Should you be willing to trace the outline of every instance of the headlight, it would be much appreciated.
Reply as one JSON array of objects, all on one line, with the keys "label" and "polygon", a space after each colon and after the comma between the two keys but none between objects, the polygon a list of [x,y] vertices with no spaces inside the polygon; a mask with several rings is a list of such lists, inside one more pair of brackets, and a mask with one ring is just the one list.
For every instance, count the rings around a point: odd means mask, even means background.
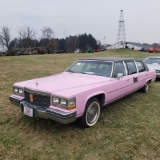
[{"label": "headlight", "polygon": [[70,99],[72,100],[68,100],[68,106],[76,106],[75,99]]},{"label": "headlight", "polygon": [[76,103],[75,98],[71,99],[67,99],[54,96],[53,96],[52,100],[52,104],[55,106],[63,108],[68,110],[72,110],[72,109],[76,108]]},{"label": "headlight", "polygon": [[67,106],[67,100],[65,99],[60,99],[60,105],[63,106]]},{"label": "headlight", "polygon": [[23,89],[21,88],[19,88],[19,94],[23,94]]},{"label": "headlight", "polygon": [[13,93],[20,96],[23,96],[24,91],[23,88],[15,87],[13,87]]},{"label": "headlight", "polygon": [[60,99],[57,97],[53,97],[53,104],[55,105],[59,105]]},{"label": "headlight", "polygon": [[19,91],[17,87],[15,87],[14,86],[13,91],[16,95],[17,92],[17,95]]}]

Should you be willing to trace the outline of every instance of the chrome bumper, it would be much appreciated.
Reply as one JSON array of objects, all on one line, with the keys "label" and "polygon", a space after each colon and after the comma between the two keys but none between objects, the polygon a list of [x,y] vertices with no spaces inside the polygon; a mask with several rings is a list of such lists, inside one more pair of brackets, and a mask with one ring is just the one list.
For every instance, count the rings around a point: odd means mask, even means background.
[{"label": "chrome bumper", "polygon": [[156,73],[156,78],[160,78],[160,73]]},{"label": "chrome bumper", "polygon": [[10,100],[12,104],[13,104],[20,107],[23,113],[23,111],[24,105],[28,107],[28,108],[32,108],[33,110],[33,117],[38,117],[42,118],[49,119],[56,121],[63,124],[68,124],[74,122],[76,119],[76,111],[64,112],[59,110],[48,108],[43,108],[39,106],[32,105],[31,103],[27,102],[24,100],[15,99],[14,97],[9,97]]},{"label": "chrome bumper", "polygon": [[10,96],[9,99],[12,104],[17,106],[20,107],[21,107],[21,106],[20,102],[24,99],[20,99],[16,97],[12,96]]}]

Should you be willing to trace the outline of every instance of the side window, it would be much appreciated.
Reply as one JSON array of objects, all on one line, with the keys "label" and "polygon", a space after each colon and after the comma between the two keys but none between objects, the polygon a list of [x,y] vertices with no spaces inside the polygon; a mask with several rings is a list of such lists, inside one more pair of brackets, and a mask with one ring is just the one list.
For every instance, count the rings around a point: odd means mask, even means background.
[{"label": "side window", "polygon": [[141,72],[146,71],[145,67],[142,62],[138,61],[136,61],[136,64],[139,72]]},{"label": "side window", "polygon": [[114,74],[114,78],[116,78],[118,73],[122,73],[124,77],[126,75],[125,70],[123,63],[119,62],[117,62],[116,64],[115,62]]},{"label": "side window", "polygon": [[129,75],[137,73],[137,69],[135,63],[132,61],[128,62],[126,62],[127,70],[128,68],[128,73]]}]

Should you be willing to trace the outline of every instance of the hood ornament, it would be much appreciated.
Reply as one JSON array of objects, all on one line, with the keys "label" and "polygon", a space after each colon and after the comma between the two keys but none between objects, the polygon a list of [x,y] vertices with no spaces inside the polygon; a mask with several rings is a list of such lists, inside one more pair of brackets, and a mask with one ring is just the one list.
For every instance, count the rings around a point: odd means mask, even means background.
[{"label": "hood ornament", "polygon": [[36,87],[38,87],[38,82],[36,82]]}]

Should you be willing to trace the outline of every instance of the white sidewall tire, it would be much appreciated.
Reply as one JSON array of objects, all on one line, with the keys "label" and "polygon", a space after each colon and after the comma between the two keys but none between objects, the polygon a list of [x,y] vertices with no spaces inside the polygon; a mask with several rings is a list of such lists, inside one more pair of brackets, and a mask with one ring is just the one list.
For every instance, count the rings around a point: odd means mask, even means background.
[{"label": "white sidewall tire", "polygon": [[145,92],[148,92],[149,88],[149,84],[147,83],[146,82],[145,88]]},{"label": "white sidewall tire", "polygon": [[[86,110],[85,117],[86,125],[90,127],[95,125],[97,122],[99,118],[100,114],[100,103],[98,101],[94,101],[92,102],[88,105]],[[89,122],[88,118],[89,112],[92,108],[93,111],[93,107],[96,108],[97,112],[96,110],[96,114],[94,118],[93,117],[93,122]]]}]

